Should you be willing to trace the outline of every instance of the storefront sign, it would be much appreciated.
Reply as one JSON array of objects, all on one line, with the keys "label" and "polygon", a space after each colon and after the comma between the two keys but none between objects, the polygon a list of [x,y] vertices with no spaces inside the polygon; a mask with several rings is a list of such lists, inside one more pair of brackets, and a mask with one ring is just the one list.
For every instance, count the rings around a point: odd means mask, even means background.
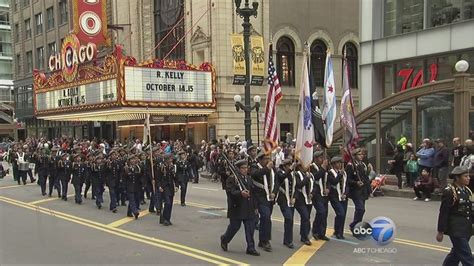
[{"label": "storefront sign", "polygon": [[110,39],[108,38],[107,27],[107,23],[106,0],[77,0],[73,1],[73,14],[74,32],[81,43],[86,44],[90,42],[99,46],[100,44],[110,45]]},{"label": "storefront sign", "polygon": [[62,70],[64,79],[68,82],[70,82],[74,80],[77,74],[78,65],[85,62],[92,61],[97,55],[97,48],[95,44],[89,43],[84,46],[80,45],[78,38],[72,34],[64,38],[61,52],[55,55],[51,55],[49,59],[49,69],[53,72],[58,70]]},{"label": "storefront sign", "polygon": [[58,109],[65,110],[70,109],[68,108],[84,105],[90,105],[117,101],[116,80],[113,80],[108,80],[75,87],[51,91],[36,93],[36,111],[42,111]]},{"label": "storefront sign", "polygon": [[212,72],[171,69],[155,69],[139,67],[130,67],[126,66],[124,71],[125,83],[125,97],[126,101],[155,102],[184,103],[212,103]]},{"label": "storefront sign", "polygon": [[[420,69],[417,73],[413,78],[412,80],[411,80],[412,76],[414,72],[414,68],[405,68],[407,69],[402,69],[398,72],[398,76],[404,78],[401,88],[400,87],[400,92],[405,91],[407,88],[412,88],[420,86],[424,84],[424,69]],[[437,77],[438,73],[438,67],[435,63],[430,65],[430,71],[429,69],[430,75],[429,82],[435,81]],[[408,86],[410,79],[412,84],[408,87]]]}]

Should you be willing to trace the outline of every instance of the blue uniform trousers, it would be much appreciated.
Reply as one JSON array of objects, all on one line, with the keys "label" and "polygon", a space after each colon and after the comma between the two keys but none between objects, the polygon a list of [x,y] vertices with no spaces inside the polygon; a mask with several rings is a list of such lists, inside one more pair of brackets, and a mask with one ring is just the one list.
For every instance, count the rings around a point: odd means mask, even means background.
[{"label": "blue uniform trousers", "polygon": [[128,192],[127,194],[129,202],[128,201],[128,206],[127,215],[129,215],[129,216],[133,214],[133,215],[140,212],[138,208],[140,203],[139,196],[139,192]]},{"label": "blue uniform trousers", "polygon": [[285,204],[281,204],[283,205],[280,205],[280,209],[284,218],[284,231],[283,244],[289,244],[293,242],[293,235],[294,215],[294,207],[290,207]]},{"label": "blue uniform trousers", "polygon": [[227,243],[229,243],[233,238],[240,228],[242,223],[244,224],[246,243],[247,241],[247,251],[251,250],[255,250],[255,244],[253,236],[254,236],[255,226],[255,220],[253,219],[244,219],[246,220],[238,219],[230,219],[230,222],[228,226],[226,231],[222,237],[222,242]]},{"label": "blue uniform trousers", "polygon": [[61,194],[63,199],[66,199],[67,198],[67,194],[68,190],[69,179],[61,178],[60,177],[61,189]]},{"label": "blue uniform trousers", "polygon": [[186,194],[187,192],[187,188],[188,182],[186,181],[181,181],[180,183],[179,181],[180,191],[181,191],[180,196],[181,203],[185,203]]},{"label": "blue uniform trousers", "polygon": [[330,202],[335,212],[336,216],[334,222],[334,234],[337,235],[343,235],[345,218],[346,214],[347,206],[347,201],[343,201],[333,200],[331,198]]},{"label": "blue uniform trousers", "polygon": [[116,187],[109,187],[109,192],[110,200],[109,209],[112,210],[116,209],[118,201],[117,200],[117,194]]},{"label": "blue uniform trousers", "polygon": [[267,242],[272,239],[271,238],[271,231],[272,227],[271,216],[273,208],[273,205],[269,202],[265,200],[266,201],[260,202],[258,204],[258,212],[260,217],[259,236],[259,241],[262,242]]},{"label": "blue uniform trousers", "polygon": [[172,208],[173,204],[173,198],[174,196],[172,192],[165,189],[161,194],[161,198],[164,203],[164,207],[160,218],[164,220],[165,221],[170,221],[171,217]]},{"label": "blue uniform trousers", "polygon": [[352,231],[356,224],[362,221],[365,213],[365,200],[361,199],[352,199],[353,203],[354,203],[355,207],[354,215],[352,223],[349,225],[351,230]]},{"label": "blue uniform trousers", "polygon": [[82,194],[81,196],[82,190],[82,183],[80,184],[73,184],[75,192],[75,202],[80,204],[81,202],[82,204]]},{"label": "blue uniform trousers", "polygon": [[443,263],[443,266],[458,265],[460,261],[463,266],[470,265],[474,265],[474,261],[469,243],[470,237],[450,237],[453,246],[450,252],[446,257]]},{"label": "blue uniform trousers", "polygon": [[49,178],[49,196],[51,196],[54,188],[57,190],[58,194],[59,197],[61,192],[61,191],[59,179],[58,177],[54,175],[50,175]]},{"label": "blue uniform trousers", "polygon": [[313,205],[316,211],[316,213],[315,218],[313,223],[312,234],[318,236],[325,236],[326,234],[327,225],[328,211],[328,204],[329,200],[328,197],[321,197],[314,201]]},{"label": "blue uniform trousers", "polygon": [[38,182],[40,186],[42,195],[45,195],[46,193],[46,188],[47,174],[45,173],[39,173],[38,176]]},{"label": "blue uniform trousers", "polygon": [[312,206],[310,205],[296,205],[295,208],[299,214],[300,216],[300,241],[304,241],[308,240],[308,236],[311,228],[310,219],[310,213]]},{"label": "blue uniform trousers", "polygon": [[99,182],[99,184],[97,184],[95,188],[96,206],[101,207],[103,202],[104,202],[103,197],[103,192],[105,191],[103,182]]}]

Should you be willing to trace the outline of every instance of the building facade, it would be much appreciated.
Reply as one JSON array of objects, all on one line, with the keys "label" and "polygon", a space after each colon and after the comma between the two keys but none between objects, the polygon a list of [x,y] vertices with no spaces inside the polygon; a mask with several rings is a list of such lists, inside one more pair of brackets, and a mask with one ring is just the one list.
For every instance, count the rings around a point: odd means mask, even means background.
[{"label": "building facade", "polygon": [[[382,1],[361,1],[360,10],[361,17],[360,26],[360,44],[361,48],[360,65],[361,107],[365,109],[376,103],[402,91],[409,90],[420,86],[454,78],[456,73],[455,64],[460,60],[466,60],[469,64],[468,74],[474,74],[474,36],[471,32],[474,28],[474,0],[384,0]],[[436,100],[426,101],[428,97],[419,98],[417,103],[420,107],[416,117],[408,116],[399,118],[399,122],[384,129],[382,137],[387,140],[391,138],[397,140],[402,134],[419,143],[424,137],[451,139],[457,130],[453,123],[455,116],[469,117],[469,129],[474,129],[474,115],[467,110],[458,114],[454,114],[455,109],[454,102],[455,94],[435,94],[429,97],[439,96]],[[396,112],[397,106],[391,107]],[[425,98],[424,105],[420,104]],[[418,123],[414,129],[416,119]],[[461,134],[467,136],[467,132]]]},{"label": "building facade", "polygon": [[0,139],[14,137],[15,133],[14,113],[13,90],[12,63],[13,65],[12,40],[12,30],[9,11],[10,7],[10,1],[4,0],[0,2]]}]

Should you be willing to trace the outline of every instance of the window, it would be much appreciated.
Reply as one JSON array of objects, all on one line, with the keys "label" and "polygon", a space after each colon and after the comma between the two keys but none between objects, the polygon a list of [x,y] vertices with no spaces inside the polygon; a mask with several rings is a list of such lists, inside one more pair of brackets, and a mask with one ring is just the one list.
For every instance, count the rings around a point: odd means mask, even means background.
[{"label": "window", "polygon": [[68,19],[68,13],[67,0],[60,0],[59,4],[60,20],[60,25],[67,23]]},{"label": "window", "polygon": [[9,16],[9,12],[2,12],[4,13],[0,13],[0,25],[10,25]]},{"label": "window", "polygon": [[349,42],[344,45],[344,50],[346,54],[347,64],[348,64],[349,78],[349,82],[350,88],[357,88],[358,80],[358,61],[357,50],[356,46],[352,43]]},{"label": "window", "polygon": [[294,79],[295,75],[294,71],[295,67],[294,57],[295,55],[293,42],[287,37],[281,37],[277,43],[277,71],[280,81],[281,85],[291,86],[295,85]]},{"label": "window", "polygon": [[44,67],[44,49],[43,47],[39,47],[36,52],[37,56],[36,68],[40,70],[42,70]]},{"label": "window", "polygon": [[20,28],[19,30],[19,25],[17,22],[14,26],[14,41],[17,42],[19,41],[19,34]]},{"label": "window", "polygon": [[11,56],[12,54],[12,47],[11,32],[8,30],[0,30],[0,55],[7,56]]},{"label": "window", "polygon": [[29,5],[30,5],[30,0],[22,0],[22,6],[25,7]]},{"label": "window", "polygon": [[51,42],[53,43],[49,43],[48,46],[48,55],[50,56],[57,53],[57,51],[56,42]]},{"label": "window", "polygon": [[427,15],[428,27],[435,27],[452,23],[459,22],[459,21],[474,18],[474,0],[427,0]]},{"label": "window", "polygon": [[327,47],[325,43],[321,40],[315,40],[311,45],[310,52],[311,50],[311,69],[313,73],[313,84],[317,87],[324,87],[325,71],[326,57],[327,51]]},{"label": "window", "polygon": [[43,20],[42,13],[38,13],[40,14],[35,15],[36,28],[36,35],[42,34],[43,28]]},{"label": "window", "polygon": [[30,19],[27,19],[24,21],[25,25],[25,38],[27,39],[31,38],[31,26],[30,22],[31,23]]},{"label": "window", "polygon": [[[185,60],[185,45],[186,41],[183,37],[185,36],[184,24],[184,20],[180,21],[184,14],[184,0],[174,0],[172,1],[166,1],[167,4],[157,4],[155,10],[155,39],[157,44],[167,35],[168,36],[155,51],[156,58],[163,59],[170,52],[167,59],[174,60]],[[179,41],[179,44],[172,50],[173,48]],[[158,3],[165,1],[154,1]],[[167,34],[172,30],[174,31],[170,34]],[[179,22],[179,25],[175,24]]]},{"label": "window", "polygon": [[27,73],[31,73],[33,69],[33,68],[32,51],[28,51],[27,53],[26,51],[26,63],[25,61],[26,65],[25,68]]},{"label": "window", "polygon": [[384,36],[390,36],[392,35],[406,33],[423,29],[424,4],[424,0],[385,0],[384,5]]},{"label": "window", "polygon": [[16,70],[17,74],[20,74],[21,72],[21,61],[20,61],[21,59],[20,54],[17,54],[16,57],[16,63],[15,61],[16,66]]},{"label": "window", "polygon": [[53,7],[51,7],[47,9],[47,30],[49,30],[53,28],[54,28],[54,11]]}]

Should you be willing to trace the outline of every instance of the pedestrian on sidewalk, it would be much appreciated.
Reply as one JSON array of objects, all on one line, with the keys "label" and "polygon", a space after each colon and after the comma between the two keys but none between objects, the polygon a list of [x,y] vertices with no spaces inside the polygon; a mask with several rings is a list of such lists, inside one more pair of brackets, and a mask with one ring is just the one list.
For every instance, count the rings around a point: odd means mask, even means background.
[{"label": "pedestrian on sidewalk", "polygon": [[425,168],[425,169],[422,170],[421,175],[417,180],[415,183],[414,190],[416,197],[412,200],[417,200],[422,199],[424,195],[425,197],[425,202],[427,202],[431,200],[431,194],[433,191],[434,187],[433,178],[429,170]]},{"label": "pedestrian on sidewalk", "polygon": [[408,187],[414,187],[415,181],[416,180],[418,176],[419,168],[418,162],[416,157],[415,154],[412,153],[409,159],[406,164],[406,182]]}]

